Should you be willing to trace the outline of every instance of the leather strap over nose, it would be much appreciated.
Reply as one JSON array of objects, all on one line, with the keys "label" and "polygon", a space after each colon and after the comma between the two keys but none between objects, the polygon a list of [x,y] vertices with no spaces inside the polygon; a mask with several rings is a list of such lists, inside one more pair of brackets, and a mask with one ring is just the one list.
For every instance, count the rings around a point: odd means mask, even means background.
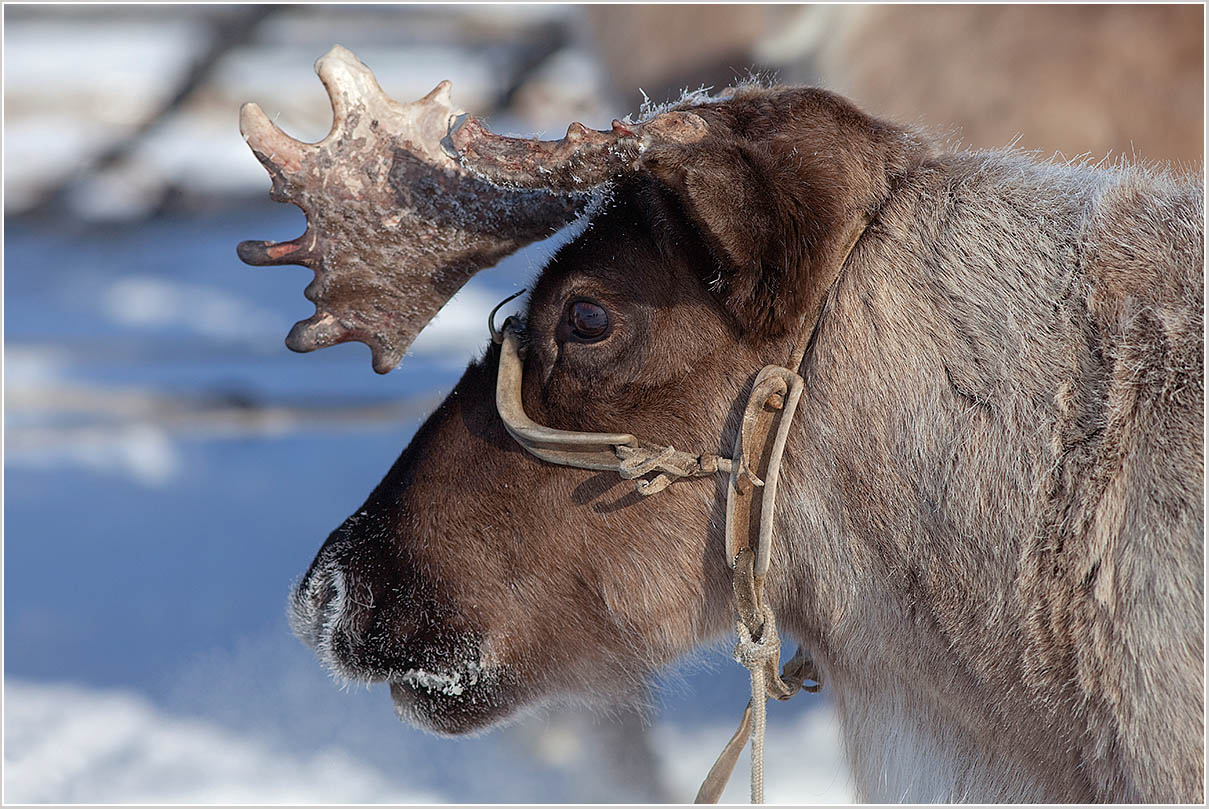
[{"label": "leather strap over nose", "polygon": [[496,401],[498,412],[506,430],[524,449],[542,460],[561,465],[594,470],[615,472],[625,479],[636,479],[655,472],[655,478],[637,481],[639,494],[650,495],[662,490],[677,478],[707,476],[731,471],[730,460],[709,454],[696,455],[679,451],[672,447],[642,444],[635,436],[625,433],[584,432],[555,429],[536,423],[525,413],[522,402],[523,352],[517,321],[509,316],[500,331],[500,355],[497,376]]},{"label": "leather strap over nose", "polygon": [[503,325],[496,394],[497,409],[507,431],[521,446],[540,459],[556,464],[588,469],[620,472],[621,461],[615,447],[638,448],[638,441],[633,435],[621,433],[581,432],[555,429],[538,424],[530,419],[524,411],[521,397],[523,368],[520,352],[520,342],[514,319],[509,317]]}]

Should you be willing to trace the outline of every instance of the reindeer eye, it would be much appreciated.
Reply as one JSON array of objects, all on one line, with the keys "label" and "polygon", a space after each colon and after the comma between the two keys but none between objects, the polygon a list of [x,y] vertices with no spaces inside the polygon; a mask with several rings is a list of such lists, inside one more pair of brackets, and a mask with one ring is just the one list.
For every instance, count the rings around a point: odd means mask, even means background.
[{"label": "reindeer eye", "polygon": [[579,300],[571,303],[568,309],[567,322],[570,327],[572,336],[579,341],[588,342],[594,342],[604,337],[608,333],[610,324],[608,315],[605,309],[599,305],[589,301]]}]

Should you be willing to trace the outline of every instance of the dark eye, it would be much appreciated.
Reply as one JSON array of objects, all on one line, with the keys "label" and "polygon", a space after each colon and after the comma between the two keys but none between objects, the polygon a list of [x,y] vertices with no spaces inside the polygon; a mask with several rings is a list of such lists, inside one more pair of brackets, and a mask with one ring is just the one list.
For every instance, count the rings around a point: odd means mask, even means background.
[{"label": "dark eye", "polygon": [[573,337],[578,340],[588,342],[599,340],[609,332],[609,318],[605,309],[599,305],[588,301],[573,301],[568,308],[568,323]]}]

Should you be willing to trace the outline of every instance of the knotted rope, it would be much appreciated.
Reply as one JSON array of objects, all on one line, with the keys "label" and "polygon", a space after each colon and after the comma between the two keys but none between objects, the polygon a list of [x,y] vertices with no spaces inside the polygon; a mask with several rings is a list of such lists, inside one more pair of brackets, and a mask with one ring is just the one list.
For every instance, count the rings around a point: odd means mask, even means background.
[{"label": "knotted rope", "polygon": [[621,445],[614,448],[620,462],[618,472],[623,479],[633,480],[654,471],[660,473],[650,480],[639,480],[637,490],[642,496],[649,496],[662,491],[672,483],[681,478],[710,476],[719,472],[729,472],[730,460],[714,454],[695,455],[677,450],[672,446],[660,447],[632,447]]},{"label": "knotted rope", "polygon": [[771,697],[784,701],[801,691],[813,693],[822,689],[822,678],[803,648],[799,647],[779,675],[780,643],[773,611],[764,599],[763,580],[754,573],[755,553],[749,548],[743,548],[736,557],[734,581],[736,605],[739,616],[735,626],[740,640],[734,649],[734,659],[749,670],[752,695],[736,731],[714,764],[696,796],[695,803],[717,803],[749,738],[752,742],[751,803],[763,803],[763,757],[766,726],[766,700]]}]

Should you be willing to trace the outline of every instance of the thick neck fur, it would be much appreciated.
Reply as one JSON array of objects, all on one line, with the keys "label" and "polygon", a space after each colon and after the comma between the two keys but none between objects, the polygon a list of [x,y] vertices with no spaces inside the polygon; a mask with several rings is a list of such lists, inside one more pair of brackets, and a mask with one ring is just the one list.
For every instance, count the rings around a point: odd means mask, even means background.
[{"label": "thick neck fur", "polygon": [[1203,710],[1203,511],[1202,190],[1141,169],[1038,164],[1006,152],[943,155],[914,172],[894,193],[854,251],[830,295],[807,364],[797,437],[787,451],[772,589],[781,625],[813,652],[839,710],[859,799],[882,801],[1200,801],[1203,778]]}]

